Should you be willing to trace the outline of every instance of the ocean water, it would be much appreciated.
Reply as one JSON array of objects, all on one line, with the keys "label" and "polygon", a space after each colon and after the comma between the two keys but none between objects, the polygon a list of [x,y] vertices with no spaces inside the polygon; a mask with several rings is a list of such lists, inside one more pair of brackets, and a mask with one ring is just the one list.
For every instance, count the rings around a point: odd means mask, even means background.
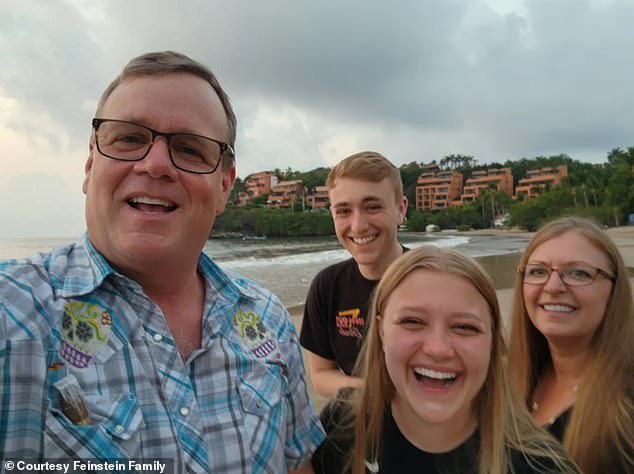
[{"label": "ocean water", "polygon": [[[204,251],[224,268],[256,280],[276,293],[288,307],[303,303],[311,281],[317,272],[326,266],[347,259],[349,255],[340,245],[335,236],[314,238],[274,238],[263,240],[217,239],[208,240]],[[413,248],[428,244],[454,248],[479,260],[494,278],[497,287],[503,288],[512,286],[514,279],[513,269],[519,252],[526,246],[526,237],[512,235],[492,236],[439,233],[430,234],[405,232],[399,234],[399,239],[406,247]],[[73,240],[66,238],[28,238],[24,239],[0,239],[0,259],[17,258],[26,258],[37,252],[45,252]]]}]

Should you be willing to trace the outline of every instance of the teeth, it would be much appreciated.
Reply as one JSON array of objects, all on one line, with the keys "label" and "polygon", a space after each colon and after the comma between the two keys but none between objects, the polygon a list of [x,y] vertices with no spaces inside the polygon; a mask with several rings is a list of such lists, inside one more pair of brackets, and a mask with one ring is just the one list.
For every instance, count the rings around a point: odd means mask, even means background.
[{"label": "teeth", "polygon": [[548,305],[543,305],[543,307],[546,311],[559,312],[569,313],[575,310],[574,309],[574,308],[564,305],[558,305],[546,304]]},{"label": "teeth", "polygon": [[442,380],[454,379],[457,375],[456,373],[444,372],[435,371],[430,369],[424,368],[414,368],[414,372],[422,376],[435,379]]},{"label": "teeth", "polygon": [[376,237],[376,233],[372,235],[367,237],[350,237],[352,241],[358,244],[366,244],[373,241]]},{"label": "teeth", "polygon": [[130,199],[130,203],[139,204],[160,205],[165,207],[172,208],[176,206],[168,201],[142,196],[138,196]]}]

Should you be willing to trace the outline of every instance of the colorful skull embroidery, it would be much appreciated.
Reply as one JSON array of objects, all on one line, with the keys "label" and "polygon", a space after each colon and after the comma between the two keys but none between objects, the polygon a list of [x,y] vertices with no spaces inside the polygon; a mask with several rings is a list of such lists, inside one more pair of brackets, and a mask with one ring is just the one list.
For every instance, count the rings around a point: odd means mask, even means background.
[{"label": "colorful skull embroidery", "polygon": [[96,351],[106,343],[110,334],[112,323],[111,315],[103,308],[95,304],[72,300],[65,305],[60,328],[62,340],[60,352],[61,357],[73,366],[80,368],[86,368]]},{"label": "colorful skull embroidery", "polygon": [[242,338],[253,354],[260,358],[267,356],[278,346],[261,320],[260,316],[253,312],[237,311],[234,317],[234,325]]}]

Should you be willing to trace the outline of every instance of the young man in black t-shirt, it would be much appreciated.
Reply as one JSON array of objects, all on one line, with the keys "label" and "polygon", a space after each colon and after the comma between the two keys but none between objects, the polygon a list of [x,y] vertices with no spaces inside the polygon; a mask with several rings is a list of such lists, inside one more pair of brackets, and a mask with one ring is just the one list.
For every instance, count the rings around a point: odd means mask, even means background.
[{"label": "young man in black t-shirt", "polygon": [[326,184],[329,189],[330,208],[337,236],[341,244],[352,255],[351,259],[330,266],[320,272],[312,282],[306,302],[300,338],[301,345],[309,351],[309,370],[313,387],[321,395],[331,399],[342,387],[360,387],[362,381],[353,375],[352,371],[363,340],[368,322],[368,306],[372,291],[385,270],[404,250],[397,238],[397,228],[403,222],[408,202],[402,191],[402,184],[399,170],[383,156],[375,152],[366,151],[348,157],[333,168],[328,176]]}]

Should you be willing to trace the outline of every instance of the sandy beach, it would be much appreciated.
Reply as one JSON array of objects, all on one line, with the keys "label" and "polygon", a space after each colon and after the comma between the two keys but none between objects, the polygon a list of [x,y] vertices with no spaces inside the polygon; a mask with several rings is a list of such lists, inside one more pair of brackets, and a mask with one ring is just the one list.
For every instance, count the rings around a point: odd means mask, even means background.
[{"label": "sandy beach", "polygon": [[[511,308],[513,292],[512,283],[514,276],[514,268],[520,254],[511,254],[511,255],[477,258],[485,267],[488,271],[497,272],[497,275],[492,275],[496,281],[496,286],[501,287],[497,292],[503,318],[508,326]],[[634,266],[634,226],[609,228],[607,232],[617,245],[623,256],[626,266],[633,270]],[[467,232],[456,234],[473,235],[517,235],[521,232],[503,230],[488,230],[483,230]],[[303,311],[303,305],[297,305],[288,308],[294,322],[299,333],[301,326]],[[326,400],[314,392],[309,385],[312,398],[318,411],[322,407]],[[634,290],[634,277],[630,277],[630,282]],[[520,233],[530,237],[533,233]],[[304,352],[304,360],[307,365],[307,358]],[[500,282],[507,283],[501,285]]]}]

